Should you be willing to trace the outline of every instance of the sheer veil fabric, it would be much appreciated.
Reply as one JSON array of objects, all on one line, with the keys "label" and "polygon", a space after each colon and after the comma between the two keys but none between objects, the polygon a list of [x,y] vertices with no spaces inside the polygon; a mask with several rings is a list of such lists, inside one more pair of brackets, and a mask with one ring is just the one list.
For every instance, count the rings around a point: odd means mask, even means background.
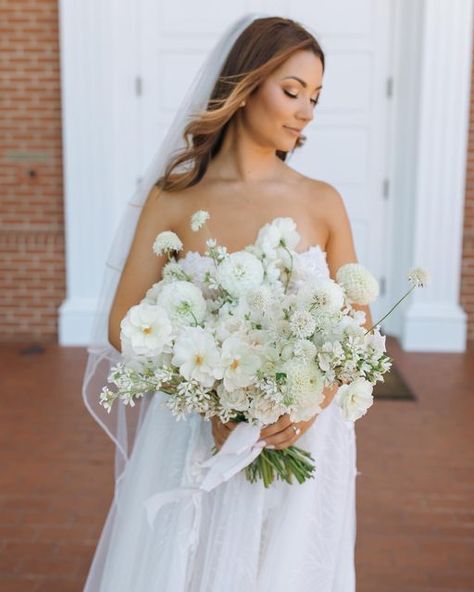
[{"label": "sheer veil fabric", "polygon": [[99,403],[99,394],[107,379],[111,367],[120,360],[120,354],[108,341],[108,317],[117,285],[124,267],[142,208],[148,194],[155,183],[164,171],[170,156],[184,147],[183,130],[193,114],[206,108],[209,97],[230,49],[243,30],[255,19],[270,16],[259,12],[252,12],[242,17],[228,27],[210,52],[197,73],[179,107],[169,129],[129,202],[125,206],[106,261],[92,332],[82,390],[83,400],[90,413],[116,445],[115,466],[115,485],[116,493],[120,485],[120,479],[146,412],[150,399],[144,396],[133,408],[122,405],[116,405],[109,415]]},{"label": "sheer veil fabric", "polygon": [[[231,47],[241,33],[253,20],[271,15],[255,12],[244,16],[227,28],[205,60],[180,105],[168,131],[134,194],[125,207],[106,262],[83,384],[82,396],[87,409],[115,444],[115,485],[114,496],[94,556],[83,592],[288,592],[353,592],[355,588],[354,550],[355,538],[355,435],[353,423],[345,421],[332,401],[299,440],[298,445],[309,451],[316,460],[317,478],[292,486],[278,480],[266,490],[261,482],[250,485],[242,471],[206,494],[186,502],[174,502],[158,512],[152,529],[146,520],[143,502],[152,494],[182,486],[193,486],[199,477],[199,464],[209,457],[213,441],[209,423],[196,414],[185,421],[177,421],[168,409],[161,405],[166,395],[160,392],[142,397],[133,408],[117,402],[109,415],[99,403],[99,393],[106,383],[111,367],[121,359],[120,353],[108,343],[108,317],[113,297],[125,263],[144,202],[154,184],[163,173],[171,155],[184,147],[183,130],[194,113],[205,109],[211,92]],[[329,273],[324,252],[314,246],[305,255],[308,264],[328,277]]]}]

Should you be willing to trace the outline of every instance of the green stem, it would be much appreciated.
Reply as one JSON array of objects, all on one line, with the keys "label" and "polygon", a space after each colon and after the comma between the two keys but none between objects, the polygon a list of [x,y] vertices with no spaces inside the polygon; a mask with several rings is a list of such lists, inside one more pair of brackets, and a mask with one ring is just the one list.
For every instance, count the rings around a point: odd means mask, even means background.
[{"label": "green stem", "polygon": [[364,335],[365,335],[370,332],[378,325],[387,317],[388,317],[395,308],[411,293],[416,286],[414,284],[410,289],[393,307],[378,321],[369,329],[368,329]]}]

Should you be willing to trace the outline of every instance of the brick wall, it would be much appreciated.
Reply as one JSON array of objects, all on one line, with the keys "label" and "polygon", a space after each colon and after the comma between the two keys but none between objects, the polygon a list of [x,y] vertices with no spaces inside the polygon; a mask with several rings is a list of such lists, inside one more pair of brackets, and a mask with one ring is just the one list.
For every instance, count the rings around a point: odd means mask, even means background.
[{"label": "brick wall", "polygon": [[0,4],[0,224],[0,328],[2,341],[26,340],[57,341],[57,309],[65,295],[63,200],[61,146],[61,118],[58,25],[58,9],[56,0],[3,0]]},{"label": "brick wall", "polygon": [[460,302],[468,316],[468,349],[474,349],[474,46],[473,49],[473,58],[471,74],[471,92],[470,115],[466,178],[466,186],[464,216],[463,248],[462,265],[461,292]]}]

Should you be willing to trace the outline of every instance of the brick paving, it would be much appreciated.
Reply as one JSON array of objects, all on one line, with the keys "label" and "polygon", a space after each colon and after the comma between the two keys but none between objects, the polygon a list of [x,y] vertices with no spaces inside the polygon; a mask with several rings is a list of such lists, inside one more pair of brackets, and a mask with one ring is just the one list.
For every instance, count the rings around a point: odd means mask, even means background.
[{"label": "brick paving", "polygon": [[[474,592],[474,455],[472,428],[474,412],[474,351],[463,354],[402,353],[394,340],[389,340],[388,347],[407,383],[417,395],[417,401],[377,400],[367,415],[357,425],[358,467],[361,472],[357,482],[358,523],[356,553],[358,592]],[[0,379],[2,398],[0,419],[0,592],[81,592],[112,494],[113,470],[113,446],[83,408],[79,393],[86,356],[84,348],[64,348],[47,344],[44,353],[21,355],[22,344],[2,344],[0,348]]]}]

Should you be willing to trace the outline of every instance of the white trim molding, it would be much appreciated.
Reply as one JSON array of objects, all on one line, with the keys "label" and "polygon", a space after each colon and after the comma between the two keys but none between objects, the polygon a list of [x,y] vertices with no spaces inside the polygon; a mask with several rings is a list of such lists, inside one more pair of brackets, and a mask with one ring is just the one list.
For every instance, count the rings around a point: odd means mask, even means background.
[{"label": "white trim molding", "polygon": [[473,27],[472,29],[473,7],[471,0],[457,0],[453,3],[442,0],[425,0],[422,11],[420,37],[418,118],[416,122],[417,144],[415,155],[416,168],[412,212],[411,266],[423,266],[431,273],[432,281],[427,288],[416,289],[411,296],[402,318],[401,337],[402,348],[407,351],[445,351],[460,352],[466,349],[467,316],[459,304],[460,292],[466,162],[469,118]]}]

